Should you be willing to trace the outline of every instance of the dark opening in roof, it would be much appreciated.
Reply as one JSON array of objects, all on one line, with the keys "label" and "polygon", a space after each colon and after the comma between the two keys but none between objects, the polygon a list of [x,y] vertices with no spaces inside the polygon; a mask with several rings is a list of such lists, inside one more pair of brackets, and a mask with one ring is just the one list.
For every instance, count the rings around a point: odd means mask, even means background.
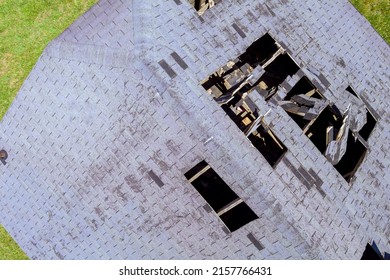
[{"label": "dark opening in roof", "polygon": [[221,219],[231,232],[232,232],[238,229],[244,225],[258,218],[258,217],[246,203],[242,202],[228,211],[220,215]]},{"label": "dark opening in roof", "polygon": [[[306,134],[308,137],[318,149],[322,153],[324,153],[327,147],[327,132],[330,127],[333,129],[333,135],[337,135],[337,134],[340,129],[342,125],[342,116],[338,115],[332,108],[331,106],[327,106],[319,115],[307,130]],[[334,140],[333,138],[329,140]],[[336,137],[331,137],[334,138]]]},{"label": "dark opening in roof", "polygon": [[275,40],[267,33],[261,37],[251,44],[242,55],[238,56],[240,61],[248,63],[254,68],[258,65],[262,65],[272,57],[277,51],[279,47],[276,44]]},{"label": "dark opening in roof", "polygon": [[[244,78],[238,78],[245,73],[238,68],[232,72],[229,68],[225,73],[223,67],[220,70],[210,76],[203,84],[204,88],[208,90],[214,97],[214,99],[237,126],[248,138],[256,149],[260,152],[271,166],[275,167],[287,150],[283,143],[279,140],[264,121],[264,116],[259,114],[259,110],[255,104],[247,96],[252,88]],[[240,81],[237,84],[230,87],[230,81],[235,74]],[[227,76],[226,72],[231,72]],[[225,88],[229,84],[229,89]]]},{"label": "dark opening in roof", "polygon": [[362,255],[361,260],[389,260],[389,254],[386,252],[383,253],[385,254],[382,254],[377,245],[373,240],[370,245],[370,243],[367,243],[365,250]]},{"label": "dark opening in roof", "polygon": [[[374,116],[366,106],[366,117],[367,121],[366,123],[359,132],[359,133],[364,140],[367,141],[369,137],[376,125],[377,121]],[[345,89],[354,96],[360,99],[362,99],[357,94],[352,88],[353,87],[349,86]]]},{"label": "dark opening in roof", "polygon": [[[256,87],[266,101],[275,96],[279,91],[279,85],[285,81],[288,76],[292,76],[300,70],[299,66],[279,43],[267,33],[251,44],[242,55],[228,63],[203,81],[202,85],[252,143],[273,168],[277,164],[287,150],[283,143],[279,140],[265,122],[259,111],[248,96]],[[335,167],[346,180],[350,181],[363,159],[367,149],[362,143],[351,140],[350,121],[350,107],[343,113],[321,93],[307,77],[303,76],[291,89],[279,104],[298,125],[317,148]],[[359,132],[363,139],[368,139],[376,123],[374,115],[367,108],[367,122]],[[346,90],[359,98],[350,86]],[[355,155],[351,152],[354,148],[358,149]],[[323,76],[321,80],[327,80]]]},{"label": "dark opening in roof", "polygon": [[264,82],[268,89],[279,86],[288,76],[291,76],[298,72],[299,67],[289,55],[286,53],[280,55],[273,60],[270,64],[265,67],[265,71],[264,75],[260,78],[260,82]]},{"label": "dark opening in roof", "polygon": [[314,107],[316,102],[324,99],[323,95],[319,92],[317,88],[310,82],[308,78],[304,76],[299,80],[287,94],[284,100],[287,101],[291,101],[283,104],[282,107],[287,113],[298,125],[303,130],[310,122],[313,117],[315,117],[311,111],[310,113],[310,108]]},{"label": "dark opening in roof", "polygon": [[[324,97],[306,77],[303,77],[287,94],[281,105],[292,119],[297,123],[320,152],[333,160],[337,158],[334,168],[340,173],[347,182],[351,180],[363,160],[366,153],[366,148],[358,139],[357,141],[347,126],[343,126],[343,121],[350,117],[348,114],[344,116],[336,106],[329,104],[325,108],[321,107],[327,104]],[[367,109],[367,123],[359,132],[365,140],[368,137],[376,123],[374,118]],[[341,146],[341,141],[346,141],[346,152],[341,157],[336,155],[340,151],[330,149],[328,154],[327,147],[333,141],[337,141]],[[320,102],[319,110],[315,110],[317,114],[312,114],[310,110],[315,107],[315,102]],[[351,87],[348,87],[348,91],[352,93],[354,96],[358,97],[353,91]],[[342,133],[343,129],[348,129],[348,132]],[[332,153],[336,154],[335,158]]]},{"label": "dark opening in roof", "polygon": [[359,98],[357,94],[351,87],[352,86],[348,86],[346,89],[347,91],[356,97]]},{"label": "dark opening in roof", "polygon": [[359,133],[366,142],[368,140],[370,135],[375,127],[377,122],[376,120],[369,110],[366,107],[366,117],[367,121],[365,125],[363,126],[359,132]]},{"label": "dark opening in roof", "polygon": [[219,2],[223,0],[188,0],[189,3],[197,10],[199,14],[203,14],[206,10],[211,8],[215,5],[219,3]]},{"label": "dark opening in roof", "polygon": [[8,159],[8,154],[5,150],[1,150],[0,153],[0,160],[5,166],[6,162],[7,157]]},{"label": "dark opening in roof", "polygon": [[258,218],[258,217],[250,208],[222,179],[204,160],[187,172],[184,175],[211,207],[224,223],[228,229],[232,232],[252,221]]},{"label": "dark opening in roof", "polygon": [[361,143],[359,139],[355,140],[353,136],[351,131],[349,131],[347,145],[347,149],[344,155],[338,163],[334,166],[347,182],[351,182],[350,181],[361,164],[363,160],[367,150],[365,146]]},{"label": "dark opening in roof", "polygon": [[275,167],[282,157],[287,151],[287,149],[284,145],[275,135],[272,130],[268,128],[263,125],[261,125],[255,132],[248,136],[248,138],[254,146],[265,158],[269,164],[273,167]]},{"label": "dark opening in roof", "polygon": [[[222,208],[233,201],[239,197],[231,189],[212,168],[208,165],[207,165],[193,176],[189,178],[188,172],[185,174],[186,178],[190,181],[195,188],[208,203],[216,213]],[[194,169],[199,169],[196,165]],[[200,164],[203,165],[203,163]]]},{"label": "dark opening in roof", "polygon": [[287,94],[284,100],[289,100],[294,96],[300,95],[303,94],[309,97],[318,98],[316,99],[321,99],[324,97],[323,96],[313,84],[305,75],[304,77],[303,77],[299,80]]}]

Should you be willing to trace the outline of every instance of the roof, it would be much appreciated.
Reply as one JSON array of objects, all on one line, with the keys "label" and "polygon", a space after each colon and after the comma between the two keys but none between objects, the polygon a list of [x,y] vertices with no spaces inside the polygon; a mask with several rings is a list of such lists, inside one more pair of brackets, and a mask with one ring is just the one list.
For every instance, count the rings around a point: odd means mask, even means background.
[{"label": "roof", "polygon": [[[373,239],[384,249],[390,248],[389,167],[389,84],[389,47],[347,0],[327,2],[319,1],[221,1],[200,16],[188,1],[180,0],[137,1],[110,1],[102,0],[47,46],[0,125],[1,148],[9,154],[5,164],[0,164],[0,221],[31,259],[354,259],[360,258],[368,240]],[[266,33],[282,46],[299,67],[299,71],[286,79],[275,97],[267,101],[259,93],[251,93],[249,98],[263,115],[271,109],[263,119],[286,149],[281,159],[273,167],[206,91],[202,84],[210,75],[245,52],[251,44]],[[278,103],[277,96],[291,89],[302,77],[307,77],[326,98],[344,112],[354,97],[345,90],[351,88],[375,118],[377,124],[365,143],[367,152],[353,178],[347,182]],[[204,159],[233,191],[259,217],[232,233],[184,175]]]}]

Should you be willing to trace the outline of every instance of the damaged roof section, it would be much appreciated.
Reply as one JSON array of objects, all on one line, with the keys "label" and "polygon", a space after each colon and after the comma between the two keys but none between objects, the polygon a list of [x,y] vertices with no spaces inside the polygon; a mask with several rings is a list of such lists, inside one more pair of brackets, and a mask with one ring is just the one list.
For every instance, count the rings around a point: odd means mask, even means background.
[{"label": "damaged roof section", "polygon": [[278,103],[298,125],[317,148],[337,170],[348,183],[351,180],[357,170],[362,162],[366,153],[367,149],[360,140],[355,136],[354,132],[361,124],[364,120],[357,120],[359,115],[359,110],[355,110],[356,106],[350,105],[342,114],[338,107],[324,97],[324,95],[311,83],[307,77],[303,77],[297,83],[287,94],[285,98]]},{"label": "damaged roof section", "polygon": [[187,179],[207,202],[214,211],[231,232],[235,231],[250,222],[258,218],[258,217],[248,205],[234,192],[206,161],[201,161],[190,170],[184,174]]},{"label": "damaged roof section", "polygon": [[346,91],[357,98],[349,97],[356,105],[360,111],[356,118],[355,123],[356,121],[355,129],[353,130],[356,134],[357,131],[361,137],[366,141],[367,141],[375,127],[377,122],[377,114],[373,110],[373,109],[369,104],[362,96],[357,94],[352,88],[351,86],[346,87]]},{"label": "damaged roof section", "polygon": [[350,101],[350,105],[342,114],[338,107],[324,97],[315,86],[311,83],[307,77],[303,77],[287,94],[284,100],[279,102],[282,107],[288,114],[301,128],[305,134],[343,177],[349,183],[364,159],[367,151],[367,145],[364,140],[367,140],[376,123],[375,119],[370,112],[358,98],[357,94],[353,92],[351,86],[346,90],[353,95]]},{"label": "damaged roof section", "polygon": [[188,1],[196,10],[201,16],[206,10],[211,8],[219,2],[223,0],[188,0]]},{"label": "damaged roof section", "polygon": [[[252,143],[262,154],[271,166],[275,167],[287,149],[275,135],[264,120],[265,114],[261,114],[258,109],[248,97],[255,88],[267,101],[273,98],[278,92],[282,83],[297,73],[301,69],[283,46],[266,33],[250,45],[245,52],[219,69],[205,80],[201,84]],[[317,148],[344,178],[347,182],[351,180],[363,160],[367,150],[367,140],[377,121],[356,93],[349,86],[346,90],[351,93],[352,99],[347,109],[343,112],[332,102],[328,100],[312,82],[304,75],[291,89],[283,99],[277,102],[298,125]]]},{"label": "damaged roof section", "polygon": [[257,83],[257,79],[254,79],[255,72],[253,68],[262,58],[254,58],[249,62],[238,59],[229,62],[207,78],[202,84],[205,89],[214,99],[237,126],[251,142],[254,147],[260,152],[271,166],[275,167],[287,150],[286,146],[282,143],[269,126],[265,120],[265,118],[269,111],[262,113],[249,97]]}]

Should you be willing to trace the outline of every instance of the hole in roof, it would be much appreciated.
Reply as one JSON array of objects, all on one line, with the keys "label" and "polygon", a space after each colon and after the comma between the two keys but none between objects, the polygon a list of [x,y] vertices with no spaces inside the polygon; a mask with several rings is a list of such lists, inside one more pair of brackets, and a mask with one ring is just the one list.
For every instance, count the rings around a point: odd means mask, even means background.
[{"label": "hole in roof", "polygon": [[[279,49],[270,35],[266,34],[249,46],[245,53],[234,60],[230,61],[202,82],[202,85],[205,89],[214,99],[236,125],[245,135],[251,142],[254,147],[260,152],[271,166],[275,167],[287,150],[286,146],[279,139],[266,122],[265,118],[268,112],[262,114],[256,105],[249,97],[258,82],[254,75],[260,70],[261,66],[268,62]],[[290,73],[290,69],[287,67],[284,73]],[[267,67],[273,67],[271,62]]]},{"label": "hole in roof", "polygon": [[[369,137],[376,125],[377,121],[374,116],[366,106],[366,118],[367,122],[366,123],[361,129],[359,132],[359,133],[364,140],[367,141],[368,141]],[[362,100],[352,88],[353,87],[349,86],[345,89],[354,96]]]},{"label": "hole in roof", "polygon": [[207,163],[206,161],[202,161],[187,172],[184,175],[215,212],[230,231],[231,233],[252,221],[258,218],[258,217],[250,208],[225,182]]},{"label": "hole in roof", "polygon": [[355,140],[353,135],[351,131],[349,131],[347,146],[347,149],[344,155],[338,163],[334,166],[347,182],[351,182],[350,181],[354,175],[364,159],[367,150],[365,146],[361,143],[359,139]]},{"label": "hole in roof", "polygon": [[196,10],[200,15],[204,13],[206,10],[211,8],[223,0],[188,0],[188,1]]},{"label": "hole in roof", "polygon": [[[356,137],[350,130],[350,106],[342,114],[337,106],[329,101],[306,76],[301,77],[284,97],[278,87],[284,82],[289,83],[288,77],[292,77],[300,70],[299,66],[285,49],[267,33],[254,42],[240,55],[213,73],[201,83],[205,89],[221,107],[229,117],[245,135],[252,144],[264,157],[271,166],[275,167],[287,150],[283,143],[279,140],[267,124],[264,119],[268,112],[262,114],[248,96],[256,89],[267,101],[274,97],[272,104],[278,103],[298,125],[317,148],[335,167],[335,169],[349,182],[363,160],[366,153],[366,148],[360,140],[355,141]],[[367,113],[367,122],[359,132],[363,139],[367,140],[376,123],[375,117],[370,110],[370,106],[366,105]],[[346,90],[358,98],[359,97],[350,86]],[[321,81],[328,83],[325,77],[321,75]],[[356,154],[350,153],[353,148],[358,149]]]},{"label": "hole in roof", "polygon": [[279,47],[274,39],[267,33],[261,37],[251,44],[242,55],[238,56],[240,61],[248,63],[254,68],[258,65],[262,65],[266,62],[278,51]]}]

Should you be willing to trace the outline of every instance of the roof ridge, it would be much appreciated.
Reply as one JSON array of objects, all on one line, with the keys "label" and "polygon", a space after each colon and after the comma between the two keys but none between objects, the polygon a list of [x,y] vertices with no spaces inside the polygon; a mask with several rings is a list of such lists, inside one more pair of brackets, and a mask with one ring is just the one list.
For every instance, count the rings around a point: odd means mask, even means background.
[{"label": "roof ridge", "polygon": [[45,49],[42,55],[46,55],[57,58],[70,60],[96,64],[109,66],[121,68],[130,68],[133,63],[133,61],[136,57],[135,53],[130,51],[121,49],[117,49],[106,46],[102,46],[90,44],[82,44],[74,42],[63,41],[59,41],[55,40],[50,43]]}]

